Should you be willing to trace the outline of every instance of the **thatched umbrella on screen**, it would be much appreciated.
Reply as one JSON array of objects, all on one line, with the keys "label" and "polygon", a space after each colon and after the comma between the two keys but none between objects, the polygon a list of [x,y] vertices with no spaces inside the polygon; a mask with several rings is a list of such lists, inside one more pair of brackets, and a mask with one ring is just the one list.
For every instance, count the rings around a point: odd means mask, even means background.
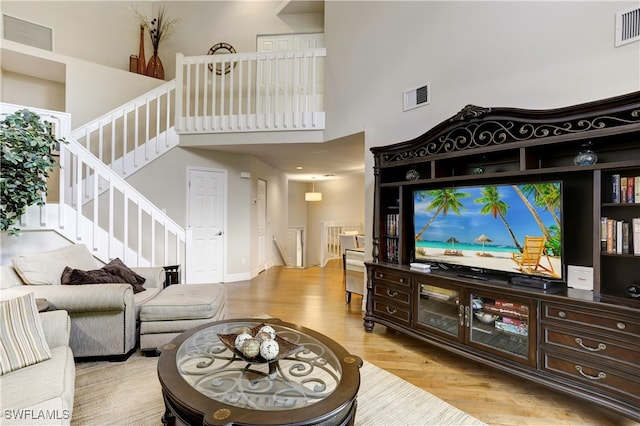
[{"label": "thatched umbrella on screen", "polygon": [[473,241],[477,242],[481,242],[482,244],[482,253],[478,253],[478,255],[483,256],[490,256],[490,254],[485,253],[485,243],[488,242],[492,242],[492,241],[489,237],[484,234],[482,234]]},{"label": "thatched umbrella on screen", "polygon": [[447,243],[451,243],[451,248],[450,250],[448,249],[445,250],[445,255],[459,255],[462,253],[458,253],[455,249],[454,243],[459,243],[459,240],[452,236],[447,240],[446,241]]}]

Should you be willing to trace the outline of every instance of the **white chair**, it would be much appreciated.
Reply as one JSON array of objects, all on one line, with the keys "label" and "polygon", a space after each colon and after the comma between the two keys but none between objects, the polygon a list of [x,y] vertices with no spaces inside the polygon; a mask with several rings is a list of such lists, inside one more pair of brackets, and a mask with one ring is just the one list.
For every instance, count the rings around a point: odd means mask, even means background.
[{"label": "white chair", "polygon": [[356,241],[358,248],[364,248],[365,246],[365,235],[364,235],[358,234],[360,235],[356,235]]},{"label": "white chair", "polygon": [[340,250],[342,256],[343,262],[343,269],[345,269],[345,250],[350,249],[357,248],[356,234],[347,234],[343,233],[339,234]]}]

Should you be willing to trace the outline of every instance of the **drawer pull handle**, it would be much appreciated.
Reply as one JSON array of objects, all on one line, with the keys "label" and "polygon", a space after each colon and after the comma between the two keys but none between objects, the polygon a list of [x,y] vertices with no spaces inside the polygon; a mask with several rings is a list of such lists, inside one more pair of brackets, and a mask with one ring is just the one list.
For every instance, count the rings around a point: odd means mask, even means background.
[{"label": "drawer pull handle", "polygon": [[404,283],[404,278],[400,278],[399,281],[400,283]]},{"label": "drawer pull handle", "polygon": [[598,352],[599,351],[604,350],[608,347],[603,343],[599,343],[597,347],[597,348],[586,346],[581,338],[576,338],[575,341],[580,347],[588,351],[594,352]]},{"label": "drawer pull handle", "polygon": [[621,322],[618,322],[616,325],[618,329],[623,330],[627,327],[626,326],[625,323]]},{"label": "drawer pull handle", "polygon": [[566,317],[566,313],[564,311],[560,311],[559,310],[558,315],[560,318],[564,318]]},{"label": "drawer pull handle", "polygon": [[465,307],[461,304],[458,309],[459,322],[460,326],[464,326],[464,317]]},{"label": "drawer pull handle", "polygon": [[602,372],[599,372],[596,377],[585,373],[584,373],[582,368],[580,365],[576,365],[575,367],[578,372],[584,377],[590,380],[599,380],[607,378],[606,373]]},{"label": "drawer pull handle", "polygon": [[386,307],[386,310],[389,314],[394,315],[398,312],[397,309],[391,309],[388,307]]},{"label": "drawer pull handle", "polygon": [[384,278],[384,274],[383,273],[379,273],[378,276],[380,278]]},{"label": "drawer pull handle", "polygon": [[393,292],[388,289],[387,288],[386,292],[389,297],[394,298],[398,295],[398,293],[397,291],[393,291]]}]

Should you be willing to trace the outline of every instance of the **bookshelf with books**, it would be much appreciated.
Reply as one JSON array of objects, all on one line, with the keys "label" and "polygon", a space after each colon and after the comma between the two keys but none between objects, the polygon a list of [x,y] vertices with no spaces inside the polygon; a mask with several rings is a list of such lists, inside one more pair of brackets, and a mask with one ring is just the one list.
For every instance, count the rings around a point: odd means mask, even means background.
[{"label": "bookshelf with books", "polygon": [[634,300],[629,298],[625,291],[626,287],[633,284],[640,284],[640,189],[636,183],[640,184],[640,166],[630,168],[595,171],[595,181],[600,184],[596,196],[600,203],[600,223],[599,227],[600,239],[600,250],[595,262],[595,267],[598,279],[596,296],[606,302],[636,305]]},{"label": "bookshelf with books", "polygon": [[[369,333],[378,323],[454,353],[616,411],[640,422],[640,359],[640,299],[629,293],[628,286],[640,283],[640,232],[634,240],[634,228],[640,230],[640,92],[548,111],[469,106],[412,140],[371,148],[374,158],[373,260],[367,263],[367,288],[364,327]],[[424,202],[431,216],[418,211],[416,194],[494,187],[517,186],[541,182],[561,182],[561,265],[556,269],[566,286],[535,287],[539,282],[521,285],[514,278],[527,278],[528,271],[516,270],[517,265],[473,269],[472,259],[487,265],[501,261],[500,253],[491,257],[471,242],[456,241],[451,235],[462,235],[460,226],[441,239],[426,242],[424,227],[437,211],[439,217],[456,217],[456,203]],[[588,278],[587,289],[567,274],[570,266]],[[583,162],[585,148],[597,153],[597,161]],[[432,260],[423,258],[424,247],[432,249]],[[507,303],[519,304],[521,309],[504,311]],[[411,267],[416,262],[430,263],[432,268]],[[514,262],[517,256],[509,256],[505,261]]]}]

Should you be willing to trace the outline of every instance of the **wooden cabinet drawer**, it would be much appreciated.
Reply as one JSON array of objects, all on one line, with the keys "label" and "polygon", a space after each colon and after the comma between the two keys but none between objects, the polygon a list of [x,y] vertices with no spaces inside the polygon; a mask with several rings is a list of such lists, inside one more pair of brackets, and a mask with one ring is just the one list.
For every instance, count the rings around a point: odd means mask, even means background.
[{"label": "wooden cabinet drawer", "polygon": [[390,270],[374,270],[374,280],[381,280],[393,284],[399,285],[408,288],[410,284],[410,276],[401,273],[396,271]]},{"label": "wooden cabinet drawer", "polygon": [[410,313],[410,309],[404,309],[389,303],[383,300],[377,299],[373,299],[373,310],[374,314],[380,315],[389,319],[409,325],[411,320]]},{"label": "wooden cabinet drawer", "polygon": [[374,285],[373,294],[374,292],[374,297],[378,298],[387,299],[393,303],[406,305],[410,305],[410,292],[388,287],[389,286],[384,285]]},{"label": "wooden cabinet drawer", "polygon": [[580,386],[591,387],[608,394],[620,396],[628,400],[636,401],[640,403],[640,376],[629,374],[599,363],[586,361],[582,359],[563,354],[547,351],[543,351],[543,362],[542,369],[548,372],[571,379],[575,383],[579,383]]},{"label": "wooden cabinet drawer", "polygon": [[623,363],[632,368],[640,369],[640,343],[636,344],[618,340],[595,334],[586,333],[584,331],[544,325],[542,329],[543,331],[543,344],[560,349],[568,350],[575,354],[579,354],[582,356],[592,357],[596,362],[607,363],[613,365]]},{"label": "wooden cabinet drawer", "polygon": [[570,326],[592,329],[593,332],[605,332],[605,335],[614,335],[620,338],[632,339],[632,341],[638,341],[640,338],[640,318],[630,316],[608,311],[600,311],[566,305],[544,302],[542,304],[542,321],[547,321]]}]

